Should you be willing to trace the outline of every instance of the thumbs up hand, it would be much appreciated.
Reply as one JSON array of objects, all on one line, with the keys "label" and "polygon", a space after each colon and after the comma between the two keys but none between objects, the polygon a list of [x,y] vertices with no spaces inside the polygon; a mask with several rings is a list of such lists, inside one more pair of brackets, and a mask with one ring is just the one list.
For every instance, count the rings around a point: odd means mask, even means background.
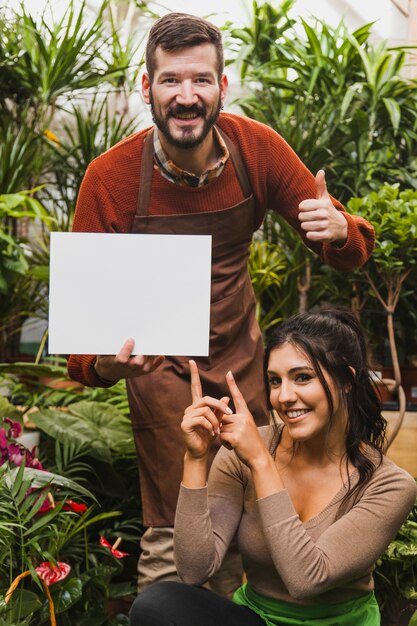
[{"label": "thumbs up hand", "polygon": [[301,227],[306,233],[306,238],[311,241],[327,243],[336,242],[343,245],[347,238],[348,225],[343,213],[335,208],[331,200],[326,186],[325,173],[323,170],[319,170],[315,178],[316,198],[303,200],[299,205],[299,213],[298,218],[301,223]]}]

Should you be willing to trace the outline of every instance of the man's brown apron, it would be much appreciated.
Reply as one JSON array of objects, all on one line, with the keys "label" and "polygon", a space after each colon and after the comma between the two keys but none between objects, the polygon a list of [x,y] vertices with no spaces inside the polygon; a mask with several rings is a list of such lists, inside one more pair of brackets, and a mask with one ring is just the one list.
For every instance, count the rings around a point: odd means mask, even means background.
[{"label": "man's brown apron", "polygon": [[[222,133],[234,165],[245,199],[233,207],[209,212],[156,216],[148,214],[153,169],[153,139],[152,130],[147,135],[143,149],[137,210],[132,227],[132,233],[198,235],[212,235],[212,262],[210,340],[209,356],[195,359],[198,365],[204,394],[219,398],[229,394],[225,381],[227,370],[232,371],[258,425],[267,423],[267,410],[262,368],[263,346],[260,330],[255,318],[255,299],[247,268],[248,256],[253,233],[257,229],[255,205],[249,181],[240,154],[229,138]],[[138,455],[144,526],[173,526],[176,505],[182,473],[184,450],[180,425],[185,408],[191,404],[190,378],[188,361],[189,357],[167,357],[160,367],[149,375],[127,380],[127,385],[135,442]],[[170,303],[166,302],[166,323],[170,324]]]}]

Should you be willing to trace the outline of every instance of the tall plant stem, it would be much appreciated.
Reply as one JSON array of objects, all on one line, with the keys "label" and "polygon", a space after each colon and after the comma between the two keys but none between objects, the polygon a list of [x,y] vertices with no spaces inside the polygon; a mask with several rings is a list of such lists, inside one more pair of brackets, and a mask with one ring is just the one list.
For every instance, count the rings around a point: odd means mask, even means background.
[{"label": "tall plant stem", "polygon": [[369,273],[365,272],[366,277],[372,289],[384,308],[387,314],[387,328],[391,357],[394,373],[394,380],[390,379],[382,379],[382,382],[386,384],[391,391],[396,391],[398,395],[399,407],[397,420],[393,429],[387,439],[387,449],[391,446],[402,426],[406,410],[406,398],[404,390],[402,386],[401,371],[399,361],[394,329],[394,315],[403,283],[410,271],[406,271],[402,276],[390,277],[387,281],[387,302],[381,295]]},{"label": "tall plant stem", "polygon": [[393,312],[388,312],[387,317],[387,327],[391,354],[394,372],[395,385],[394,390],[396,390],[398,395],[399,405],[398,417],[394,427],[387,439],[387,448],[389,448],[398,434],[402,426],[404,420],[406,409],[406,398],[404,390],[401,384],[401,372],[399,364],[397,348],[395,339],[393,317]]},{"label": "tall plant stem", "polygon": [[45,345],[48,334],[48,329],[46,329],[43,334],[41,340],[37,354],[35,360],[35,364],[39,364]]}]

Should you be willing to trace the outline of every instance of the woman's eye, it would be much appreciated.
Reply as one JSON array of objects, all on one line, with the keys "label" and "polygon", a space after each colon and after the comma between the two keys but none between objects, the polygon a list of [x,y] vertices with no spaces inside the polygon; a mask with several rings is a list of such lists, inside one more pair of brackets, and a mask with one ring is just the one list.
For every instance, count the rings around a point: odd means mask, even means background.
[{"label": "woman's eye", "polygon": [[294,379],[298,382],[306,382],[312,379],[312,376],[306,373],[299,373],[301,374],[297,374],[296,378]]},{"label": "woman's eye", "polygon": [[276,387],[277,386],[281,383],[281,379],[273,376],[268,378],[269,385],[272,387]]}]

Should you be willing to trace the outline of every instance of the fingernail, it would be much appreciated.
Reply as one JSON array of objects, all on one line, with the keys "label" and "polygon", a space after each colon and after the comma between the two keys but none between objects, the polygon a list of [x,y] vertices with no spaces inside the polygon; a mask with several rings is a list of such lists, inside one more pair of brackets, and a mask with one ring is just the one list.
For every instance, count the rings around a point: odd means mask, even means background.
[{"label": "fingernail", "polygon": [[229,407],[228,406],[225,412],[230,415],[234,414],[233,413],[232,409]]}]

